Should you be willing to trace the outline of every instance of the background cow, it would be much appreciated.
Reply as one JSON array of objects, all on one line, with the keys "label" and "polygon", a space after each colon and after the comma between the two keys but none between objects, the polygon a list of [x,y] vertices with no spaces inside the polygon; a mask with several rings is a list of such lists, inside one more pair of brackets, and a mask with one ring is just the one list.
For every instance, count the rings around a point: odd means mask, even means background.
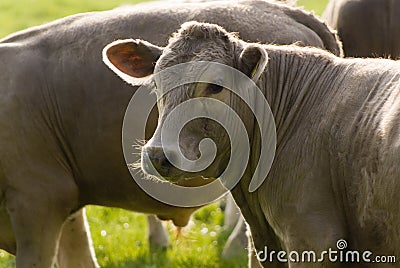
[{"label": "background cow", "polygon": [[346,56],[355,57],[388,57],[396,59],[400,56],[400,28],[399,24],[400,8],[400,2],[388,0],[331,0],[324,12],[323,17],[331,27],[337,30],[343,45],[344,51]]},{"label": "background cow", "polygon": [[[303,11],[261,1],[224,2],[162,5],[150,3],[106,12],[96,12],[72,16],[10,35],[0,41],[0,59],[3,63],[0,68],[0,124],[1,130],[0,171],[0,247],[16,255],[16,267],[51,267],[60,236],[62,252],[59,266],[82,267],[92,267],[97,264],[91,257],[83,213],[80,209],[88,204],[116,207],[157,215],[163,219],[170,219],[178,226],[185,226],[194,208],[178,208],[161,203],[147,195],[133,181],[124,161],[121,145],[121,132],[123,116],[128,103],[135,90],[116,77],[102,64],[100,56],[102,48],[111,41],[123,37],[144,38],[158,45],[164,45],[172,31],[185,21],[194,19],[222,24],[247,40],[277,43],[290,43],[297,41],[302,44],[323,47],[339,55],[341,50],[336,37],[326,26],[313,16]],[[86,251],[68,241],[81,241],[86,240]],[[157,115],[153,113],[148,128],[155,128]],[[228,9],[231,13],[220,16]]]},{"label": "background cow", "polygon": [[[231,192],[250,227],[256,248],[266,267],[296,267],[376,267],[375,256],[392,256],[391,261],[384,267],[395,267],[400,245],[399,231],[400,211],[398,200],[400,170],[399,165],[400,64],[395,61],[379,59],[342,59],[320,49],[294,46],[275,46],[244,42],[218,25],[193,22],[184,24],[170,40],[167,48],[157,47],[141,40],[129,40],[114,42],[105,48],[106,63],[133,77],[139,77],[153,73],[157,75],[154,79],[161,119],[154,135],[142,149],[142,166],[145,172],[173,182],[185,177],[202,175],[212,178],[221,177],[236,145],[222,128],[230,124],[234,118],[229,109],[223,108],[221,102],[231,107],[243,123],[251,147],[248,164],[243,173],[235,166],[230,174],[239,176],[240,182]],[[190,172],[180,170],[170,162],[173,158],[179,163],[194,155],[199,156],[199,144],[205,137],[215,141],[216,155],[213,162],[203,170]],[[255,189],[251,189],[252,175],[258,176],[256,166],[268,165],[262,156],[263,152],[275,150],[275,157],[267,178],[257,178],[264,182]],[[267,106],[263,108],[265,124],[248,108],[262,108],[259,93],[268,102],[272,115],[268,117]],[[340,262],[328,256],[328,250],[334,250],[338,256],[352,250],[359,251],[359,258],[341,257]],[[161,133],[166,136],[179,128],[178,152],[174,148],[175,138],[166,143],[161,139]],[[201,83],[171,84],[192,75],[197,78],[200,74]],[[176,125],[191,111],[202,116],[180,126]],[[209,61],[241,71],[229,77],[231,70],[204,63]],[[235,94],[220,84],[240,85]],[[182,67],[179,72],[163,73],[170,67]],[[209,119],[221,114],[218,124]],[[141,66],[146,74],[128,66]],[[276,130],[276,150],[271,141]],[[236,152],[232,158],[247,159]],[[306,251],[310,259],[300,259]],[[266,139],[269,146],[260,147]],[[229,183],[229,178],[223,178],[223,183]],[[295,250],[299,255],[288,255]],[[365,251],[371,252],[366,258]]]}]

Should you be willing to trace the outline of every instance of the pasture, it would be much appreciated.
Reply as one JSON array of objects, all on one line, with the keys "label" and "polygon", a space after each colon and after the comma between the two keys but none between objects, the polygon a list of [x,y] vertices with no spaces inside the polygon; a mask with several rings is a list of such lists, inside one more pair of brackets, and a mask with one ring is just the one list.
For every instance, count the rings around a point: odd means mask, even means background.
[{"label": "pasture", "polygon": [[[172,246],[166,250],[149,251],[147,239],[147,223],[144,215],[117,209],[94,207],[88,207],[87,213],[95,249],[99,263],[103,267],[234,267],[245,267],[248,259],[244,254],[236,259],[221,260],[220,255],[230,231],[223,228],[223,213],[217,204],[212,204],[198,211],[193,217],[193,225],[184,229],[177,238],[177,231],[170,223],[166,223],[171,236]],[[116,7],[122,4],[141,2],[137,0],[121,0],[105,1],[87,0],[83,1],[75,0],[1,0],[0,5],[0,38],[13,32],[54,20],[54,19],[81,12],[105,10]],[[320,14],[324,8],[327,0],[299,0],[298,4],[303,5],[308,9]],[[14,258],[0,249],[0,267],[8,268],[14,266]]]}]

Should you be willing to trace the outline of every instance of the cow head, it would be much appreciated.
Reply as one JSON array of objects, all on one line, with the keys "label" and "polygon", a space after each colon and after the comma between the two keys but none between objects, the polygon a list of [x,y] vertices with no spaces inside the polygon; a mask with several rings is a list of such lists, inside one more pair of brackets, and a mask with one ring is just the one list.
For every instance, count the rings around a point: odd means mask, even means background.
[{"label": "cow head", "polygon": [[[142,168],[145,173],[158,176],[175,183],[185,178],[218,178],[224,171],[228,164],[230,158],[239,156],[232,155],[232,139],[230,131],[234,134],[246,132],[244,139],[251,137],[255,125],[253,113],[240,97],[224,86],[228,81],[232,82],[235,75],[227,74],[227,69],[213,66],[210,62],[216,63],[220,66],[227,66],[231,69],[239,71],[254,81],[258,81],[266,66],[268,59],[267,53],[261,45],[245,43],[219,26],[205,23],[189,22],[182,25],[181,29],[170,38],[168,45],[164,48],[158,47],[142,40],[123,40],[112,43],[104,49],[104,60],[114,71],[127,81],[132,78],[140,78],[153,74],[155,90],[158,97],[159,120],[157,128],[153,136],[142,149]],[[223,126],[227,122],[233,121],[232,112],[240,119],[243,131],[236,131],[236,125],[232,123],[229,131]],[[182,78],[177,78],[188,75],[197,78],[183,82]],[[180,66],[171,71],[165,72],[176,66]],[[194,118],[189,115],[200,115]],[[206,63],[197,65],[192,63]],[[247,87],[239,90],[248,90]]]}]

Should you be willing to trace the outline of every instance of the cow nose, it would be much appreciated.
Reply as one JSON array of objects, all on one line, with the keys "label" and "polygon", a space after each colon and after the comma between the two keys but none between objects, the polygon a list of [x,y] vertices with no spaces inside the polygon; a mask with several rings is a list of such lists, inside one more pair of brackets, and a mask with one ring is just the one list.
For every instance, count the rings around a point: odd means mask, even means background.
[{"label": "cow nose", "polygon": [[[173,166],[166,156],[162,147],[145,147],[143,151],[143,153],[147,154],[148,158],[153,166],[156,170],[161,176],[166,177],[168,176],[170,170]],[[152,175],[159,175],[157,174],[152,174],[151,169],[147,165],[144,166],[145,172],[146,172]]]}]

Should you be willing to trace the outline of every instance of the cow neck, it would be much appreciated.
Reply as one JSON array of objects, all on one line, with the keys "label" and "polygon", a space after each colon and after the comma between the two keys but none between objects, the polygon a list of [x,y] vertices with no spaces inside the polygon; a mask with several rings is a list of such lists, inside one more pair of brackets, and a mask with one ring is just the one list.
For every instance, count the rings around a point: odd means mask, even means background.
[{"label": "cow neck", "polygon": [[319,50],[304,51],[298,48],[292,50],[287,48],[281,50],[275,48],[268,50],[269,60],[265,71],[258,84],[269,102],[275,121],[277,133],[277,143],[279,144],[289,132],[295,129],[312,115],[315,116],[316,107],[321,105],[329,93],[327,89],[330,84],[340,72],[340,68],[336,68],[334,61],[334,56],[325,52],[318,54]]}]

